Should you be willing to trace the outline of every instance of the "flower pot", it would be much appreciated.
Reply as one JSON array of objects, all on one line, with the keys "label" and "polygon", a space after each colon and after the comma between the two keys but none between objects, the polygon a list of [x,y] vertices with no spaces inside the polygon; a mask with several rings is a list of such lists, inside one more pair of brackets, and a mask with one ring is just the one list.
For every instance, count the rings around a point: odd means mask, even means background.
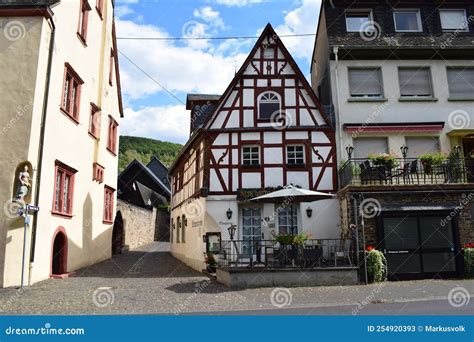
[{"label": "flower pot", "polygon": [[422,161],[423,169],[425,174],[431,174],[432,172],[432,164],[428,162],[424,161]]}]

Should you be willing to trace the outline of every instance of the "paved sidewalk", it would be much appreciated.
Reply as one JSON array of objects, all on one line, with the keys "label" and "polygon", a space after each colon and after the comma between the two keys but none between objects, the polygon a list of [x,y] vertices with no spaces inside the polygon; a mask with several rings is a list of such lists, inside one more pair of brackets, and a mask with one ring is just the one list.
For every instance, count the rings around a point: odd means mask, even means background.
[{"label": "paved sidewalk", "polygon": [[[14,289],[0,289],[0,314],[174,314],[246,311],[262,311],[282,308],[282,313],[290,309],[303,309],[304,314],[324,314],[327,307],[327,314],[333,313],[328,307],[345,306],[345,314],[363,314],[367,305],[381,305],[389,303],[400,303],[393,312],[385,310],[387,314],[411,314],[403,309],[409,305],[402,304],[418,301],[421,307],[424,301],[438,300],[456,314],[470,314],[465,310],[472,310],[474,290],[474,280],[432,280],[397,282],[391,282],[375,285],[368,285],[321,287],[304,287],[285,289],[264,288],[240,290],[232,290],[212,281],[202,274],[184,265],[169,254],[167,243],[154,243],[77,272],[77,277],[62,280],[52,279],[44,281],[24,290]],[[454,307],[448,303],[448,294],[456,288],[454,300]],[[427,315],[440,313],[427,306]]]}]

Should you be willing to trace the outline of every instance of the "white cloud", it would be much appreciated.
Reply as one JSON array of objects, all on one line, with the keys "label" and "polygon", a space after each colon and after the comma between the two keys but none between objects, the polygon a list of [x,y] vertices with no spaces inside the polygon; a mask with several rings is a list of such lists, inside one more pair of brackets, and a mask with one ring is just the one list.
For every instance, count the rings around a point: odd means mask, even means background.
[{"label": "white cloud", "polygon": [[184,105],[171,106],[145,107],[135,111],[129,108],[125,109],[124,117],[121,121],[121,134],[126,135],[139,136],[180,143],[184,144],[189,137],[189,133],[190,117],[189,111],[186,110]]},{"label": "white cloud", "polygon": [[[303,0],[301,6],[292,11],[288,12],[284,18],[284,24],[280,25],[275,28],[276,32],[280,35],[298,34],[315,33],[317,29],[317,23],[321,4],[321,0]],[[283,37],[282,40],[292,55],[294,57],[303,58],[311,62],[311,60],[315,37],[313,36],[306,36],[302,37]]]},{"label": "white cloud", "polygon": [[203,20],[213,26],[217,28],[225,29],[226,28],[223,20],[220,16],[219,12],[212,9],[213,8],[209,6],[198,9],[195,9],[193,13],[194,17],[199,18]]},{"label": "white cloud", "polygon": [[133,14],[134,12],[134,11],[130,6],[124,5],[119,5],[121,6],[116,6],[115,10],[115,14],[117,18],[121,18],[127,16],[125,15]]},{"label": "white cloud", "polygon": [[265,0],[213,0],[215,3],[231,7],[241,7],[249,5],[263,2]]}]

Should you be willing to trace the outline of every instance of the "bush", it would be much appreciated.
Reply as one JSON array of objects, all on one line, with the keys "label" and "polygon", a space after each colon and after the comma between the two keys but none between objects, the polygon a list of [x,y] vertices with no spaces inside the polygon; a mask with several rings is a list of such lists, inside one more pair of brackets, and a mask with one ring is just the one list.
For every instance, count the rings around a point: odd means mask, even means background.
[{"label": "bush", "polygon": [[369,282],[382,282],[387,280],[387,276],[388,272],[387,263],[386,259],[383,253],[377,250],[373,249],[373,250],[366,252],[367,264],[367,271],[369,279]]},{"label": "bush", "polygon": [[474,261],[474,247],[467,247],[463,249],[464,259],[464,265],[465,277],[468,278],[473,278],[474,274],[473,275]]}]

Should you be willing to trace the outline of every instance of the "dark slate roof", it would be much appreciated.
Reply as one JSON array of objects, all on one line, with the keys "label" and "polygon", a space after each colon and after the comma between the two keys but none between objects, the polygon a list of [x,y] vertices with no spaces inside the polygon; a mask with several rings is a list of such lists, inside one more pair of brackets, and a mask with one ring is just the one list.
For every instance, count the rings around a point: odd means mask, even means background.
[{"label": "dark slate roof", "polygon": [[163,196],[160,195],[156,192],[139,182],[135,182],[137,189],[136,191],[139,193],[143,203],[143,206],[146,206],[163,205],[168,203],[167,199]]},{"label": "dark slate roof", "polygon": [[168,177],[168,169],[156,156],[152,156],[151,160],[150,161],[146,166],[156,177],[162,181],[164,185],[166,185],[169,189],[171,188]]},{"label": "dark slate roof", "polygon": [[56,4],[60,2],[60,0],[0,0],[0,7],[10,7],[14,8],[16,7],[20,8],[31,7],[40,7],[51,6]]},{"label": "dark slate roof", "polygon": [[197,105],[193,106],[191,114],[191,132],[195,131],[194,130],[203,126],[207,119],[213,112],[217,104],[215,102],[214,104],[210,103],[211,104]]},{"label": "dark slate roof", "polygon": [[220,99],[221,95],[207,94],[188,94],[187,97],[187,101],[185,102],[194,101],[217,101]]},{"label": "dark slate roof", "polygon": [[132,167],[136,166],[140,169],[144,171],[146,175],[148,175],[152,181],[158,185],[166,194],[171,195],[171,189],[167,186],[165,185],[163,181],[156,176],[151,170],[140,161],[136,159],[134,159],[120,174],[118,177],[120,181],[129,171]]}]

